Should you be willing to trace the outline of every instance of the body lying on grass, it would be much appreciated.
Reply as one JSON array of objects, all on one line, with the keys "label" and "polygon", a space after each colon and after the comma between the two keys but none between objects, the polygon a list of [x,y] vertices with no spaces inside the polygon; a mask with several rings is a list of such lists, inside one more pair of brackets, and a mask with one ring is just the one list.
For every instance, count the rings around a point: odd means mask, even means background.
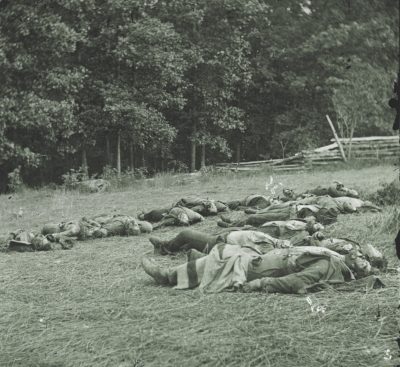
[{"label": "body lying on grass", "polygon": [[[366,259],[357,254],[342,255],[325,248],[311,246],[274,249],[264,254],[251,247],[245,247],[227,244],[217,244],[208,255],[195,252],[196,258],[190,258],[186,264],[171,268],[162,268],[148,258],[142,258],[142,265],[146,273],[152,277],[160,284],[175,286],[176,289],[190,289],[198,287],[203,291],[209,293],[220,292],[226,290],[239,290],[250,291],[261,290],[269,292],[290,293],[307,293],[310,289],[318,290],[325,286],[338,284],[369,276],[372,268]],[[376,285],[377,279],[373,277],[371,286]]]},{"label": "body lying on grass", "polygon": [[356,190],[349,188],[345,187],[341,182],[335,181],[328,185],[322,185],[310,190],[307,191],[303,194],[312,194],[317,196],[321,196],[328,195],[335,198],[338,197],[347,197],[358,198],[359,196],[358,192]]},{"label": "body lying on grass", "polygon": [[218,243],[227,243],[242,246],[247,245],[256,247],[261,251],[269,250],[278,247],[289,247],[291,243],[287,240],[282,240],[274,238],[267,234],[258,231],[248,230],[235,230],[220,234],[215,235],[202,232],[195,230],[187,229],[180,232],[180,233],[170,240],[163,240],[156,237],[150,237],[149,240],[154,246],[154,253],[162,255],[172,254],[181,251],[186,251],[192,249],[205,253],[209,253]]},{"label": "body lying on grass", "polygon": [[276,238],[283,239],[288,239],[290,240],[295,237],[299,237],[301,238],[324,230],[324,226],[316,221],[316,218],[312,216],[301,219],[282,220],[272,221],[268,221],[262,224],[258,227],[250,227],[249,229],[257,230],[270,235]]},{"label": "body lying on grass", "polygon": [[46,251],[62,249],[69,249],[73,247],[74,240],[69,238],[61,238],[58,242],[50,241],[47,237],[40,233],[35,231],[27,231],[19,229],[1,239],[0,248],[4,251],[30,252],[37,251]]},{"label": "body lying on grass", "polygon": [[358,192],[353,189],[345,187],[341,182],[335,181],[328,185],[323,185],[307,191],[302,194],[296,194],[293,190],[286,188],[282,190],[282,194],[277,197],[266,196],[257,194],[250,195],[241,200],[234,200],[227,203],[230,209],[244,209],[248,208],[261,209],[265,209],[271,205],[301,199],[310,195],[320,196],[324,196],[328,195],[333,198],[340,197],[347,197],[358,198],[359,196]]},{"label": "body lying on grass", "polygon": [[43,234],[55,239],[62,237],[77,237],[77,239],[82,240],[93,238],[99,238],[113,236],[132,236],[139,235],[142,233],[150,233],[152,230],[152,225],[148,222],[138,220],[128,215],[116,214],[103,214],[88,218],[84,217],[78,221],[63,222],[58,224],[54,224],[50,223],[45,225],[42,230]]},{"label": "body lying on grass", "polygon": [[[302,207],[311,206],[316,206],[334,211],[338,214],[346,214],[364,211],[381,211],[380,208],[369,201],[365,201],[357,198],[341,197],[333,198],[328,195],[322,196],[316,196],[312,195],[305,198],[298,199],[295,201],[290,201],[283,203],[272,205],[267,208],[259,210],[246,209],[246,213],[251,214],[261,214],[268,213],[290,206],[297,205]],[[313,211],[312,207],[309,208]]]},{"label": "body lying on grass", "polygon": [[[154,210],[150,212],[143,214],[139,214],[139,219],[143,219],[147,218],[148,220],[152,219],[152,222],[158,222],[155,224],[153,224],[153,229],[157,229],[166,226],[188,226],[192,224],[197,223],[204,220],[204,217],[200,214],[188,208],[180,206],[175,206],[165,212],[158,211]],[[158,218],[160,220],[154,220]]]},{"label": "body lying on grass", "polygon": [[246,247],[252,247],[262,253],[266,253],[276,248],[283,248],[303,246],[314,246],[326,248],[343,255],[352,254],[357,254],[361,257],[367,259],[371,266],[382,270],[386,270],[387,262],[382,253],[370,244],[360,244],[349,239],[341,238],[325,238],[322,232],[302,231],[293,236],[288,239],[277,238],[263,232],[252,230],[235,230],[213,235],[194,230],[188,229],[182,231],[176,236],[170,240],[164,240],[154,237],[150,237],[149,240],[153,245],[155,254],[165,255],[175,253],[180,251],[195,250],[204,253],[209,253],[217,244],[224,243]]},{"label": "body lying on grass", "polygon": [[336,221],[339,214],[346,214],[363,211],[381,211],[380,208],[368,201],[364,201],[356,198],[344,197],[334,198],[327,196],[312,196],[294,201],[290,201],[271,205],[267,208],[258,210],[248,209],[245,212],[251,216],[244,216],[234,221],[227,216],[221,216],[221,221],[217,224],[222,227],[251,225],[254,226],[259,226],[267,221],[286,220],[297,218],[304,218],[308,216],[312,216],[316,217],[317,221],[323,224],[330,224]]},{"label": "body lying on grass", "polygon": [[285,221],[293,219],[303,219],[311,216],[315,217],[318,222],[322,224],[329,224],[334,223],[337,219],[338,212],[334,209],[330,208],[328,209],[315,205],[301,205],[296,202],[285,202],[287,203],[274,204],[265,209],[260,210],[250,215],[243,214],[238,218],[231,216],[223,215],[217,224],[221,227],[242,227],[246,225],[250,225],[256,227],[258,227],[267,222],[274,221]]},{"label": "body lying on grass", "polygon": [[232,210],[240,210],[248,208],[261,209],[267,208],[269,206],[273,203],[277,201],[270,196],[266,196],[258,194],[251,194],[240,200],[234,200],[227,202],[227,206]]},{"label": "body lying on grass", "polygon": [[280,199],[283,201],[295,200],[310,196],[310,195],[317,196],[325,196],[327,195],[334,198],[341,197],[346,197],[359,198],[359,195],[357,191],[353,189],[345,187],[341,182],[335,181],[328,185],[322,185],[318,186],[314,189],[308,190],[301,194],[296,194],[293,190],[289,189],[283,189],[283,195]]},{"label": "body lying on grass", "polygon": [[[164,255],[190,249],[195,249],[199,251],[207,253],[219,242],[241,245],[249,244],[270,245],[274,247],[285,247],[285,243],[290,244],[292,240],[298,242],[323,229],[323,226],[315,221],[315,218],[310,217],[303,220],[278,221],[265,223],[259,228],[249,226],[228,228],[217,234],[211,234],[189,229],[181,231],[179,234],[170,240],[165,240],[155,237],[150,237],[149,240],[153,244],[155,253]],[[277,246],[278,240],[281,245]],[[288,241],[280,241],[282,240],[290,240]]]},{"label": "body lying on grass", "polygon": [[104,214],[88,218],[84,217],[81,220],[57,223],[49,223],[43,226],[41,233],[32,232],[21,230],[16,231],[10,234],[6,247],[10,251],[42,251],[56,249],[70,249],[73,245],[73,241],[114,236],[131,236],[138,235],[142,233],[150,233],[152,230],[152,225],[147,222],[138,220],[130,216],[118,214]]},{"label": "body lying on grass", "polygon": [[174,206],[186,207],[204,216],[210,216],[215,215],[220,212],[224,212],[228,210],[228,206],[224,202],[216,200],[208,199],[204,199],[196,197],[184,197],[177,202]]},{"label": "body lying on grass", "polygon": [[378,212],[382,210],[380,208],[369,201],[365,201],[357,198],[348,197],[346,196],[333,198],[328,195],[324,196],[312,196],[298,200],[297,201],[298,204],[309,205],[318,205],[327,209],[333,208],[342,214],[348,214],[356,212],[362,212],[367,211]]},{"label": "body lying on grass", "polygon": [[[223,212],[228,210],[228,205],[220,201],[208,199],[204,199],[196,197],[184,197],[171,207],[159,209],[155,209],[148,212],[139,213],[138,217],[139,219],[148,221],[153,223],[162,221],[164,218],[170,214],[171,210],[177,207],[180,208],[186,208],[190,210],[203,216],[208,216],[215,215],[219,212]],[[185,214],[190,217],[193,214],[189,211]],[[188,223],[183,223],[184,226]]]},{"label": "body lying on grass", "polygon": [[46,235],[48,238],[56,240],[65,237],[73,237],[82,240],[93,238],[99,238],[111,236],[131,236],[138,235],[142,233],[148,233],[152,231],[152,225],[149,223],[144,221],[140,221],[128,215],[114,214],[103,214],[88,218],[84,217],[78,221],[63,222],[58,224],[49,223],[44,226],[42,230],[42,234]]}]

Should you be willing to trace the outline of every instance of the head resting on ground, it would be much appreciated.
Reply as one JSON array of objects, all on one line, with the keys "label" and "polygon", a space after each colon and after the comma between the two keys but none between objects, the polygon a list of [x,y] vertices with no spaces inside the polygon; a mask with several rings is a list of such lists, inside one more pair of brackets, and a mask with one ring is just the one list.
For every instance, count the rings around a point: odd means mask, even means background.
[{"label": "head resting on ground", "polygon": [[343,183],[342,183],[339,181],[333,181],[333,182],[332,186],[336,188],[338,190],[343,189],[344,187]]},{"label": "head resting on ground", "polygon": [[353,213],[357,211],[357,209],[352,202],[348,201],[343,203],[343,207],[346,213]]},{"label": "head resting on ground", "polygon": [[366,256],[367,260],[371,263],[372,267],[383,270],[386,270],[388,263],[388,261],[382,252],[381,252],[375,247],[372,244],[368,243],[362,247],[362,251],[365,256]]},{"label": "head resting on ground", "polygon": [[323,241],[325,239],[325,235],[321,232],[317,231],[314,233],[313,233],[311,237],[316,241]]},{"label": "head resting on ground", "polygon": [[358,198],[359,196],[358,192],[356,190],[345,187],[341,182],[335,181],[331,187],[335,190],[336,190],[337,194],[341,194],[341,195],[349,197]]},{"label": "head resting on ground", "polygon": [[324,226],[320,223],[317,222],[315,217],[314,216],[310,216],[305,218],[304,218],[306,222],[306,230],[311,234],[324,230]]},{"label": "head resting on ground", "polygon": [[137,221],[135,220],[130,220],[126,225],[126,235],[139,235],[140,233],[140,228]]},{"label": "head resting on ground", "polygon": [[365,277],[372,274],[373,270],[371,266],[371,265],[366,258],[358,249],[354,248],[353,249],[348,252],[348,253],[344,255],[345,257],[345,262],[348,267],[355,273],[356,278],[360,278]]},{"label": "head resting on ground", "polygon": [[218,209],[217,208],[214,200],[212,200],[206,199],[208,200],[204,200],[203,203],[202,203],[205,209],[205,212],[208,214],[216,214],[218,213]]},{"label": "head resting on ground", "polygon": [[285,198],[290,199],[295,199],[296,197],[295,192],[294,194],[294,190],[286,188],[285,187],[282,191]]},{"label": "head resting on ground", "polygon": [[138,223],[140,230],[141,233],[151,233],[153,229],[152,224],[146,221],[138,221]]}]

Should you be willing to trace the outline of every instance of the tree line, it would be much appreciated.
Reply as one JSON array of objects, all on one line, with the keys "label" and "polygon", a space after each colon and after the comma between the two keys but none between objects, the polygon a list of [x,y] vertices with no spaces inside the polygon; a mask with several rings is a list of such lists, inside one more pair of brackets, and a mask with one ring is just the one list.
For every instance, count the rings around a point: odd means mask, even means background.
[{"label": "tree line", "polygon": [[332,135],[324,116],[330,113],[342,135],[391,135],[392,113],[386,105],[391,92],[391,82],[396,73],[397,47],[397,2],[390,0],[66,0],[0,0],[0,191],[6,188],[8,174],[18,167],[25,182],[32,185],[61,181],[61,175],[71,168],[79,168],[90,174],[100,174],[105,167],[115,167],[117,172],[145,167],[150,172],[188,169],[192,171],[217,161],[277,158],[328,142]]}]

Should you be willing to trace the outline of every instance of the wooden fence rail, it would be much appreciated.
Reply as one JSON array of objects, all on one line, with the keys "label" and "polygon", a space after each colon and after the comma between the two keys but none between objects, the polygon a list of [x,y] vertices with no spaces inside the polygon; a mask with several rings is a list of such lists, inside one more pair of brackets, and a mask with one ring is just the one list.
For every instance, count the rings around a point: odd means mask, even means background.
[{"label": "wooden fence rail", "polygon": [[[306,150],[295,154],[294,156],[282,159],[276,159],[234,163],[219,163],[215,164],[216,168],[221,170],[244,171],[256,171],[260,170],[264,167],[270,167],[273,171],[294,170],[302,170],[309,169],[313,166],[319,166],[328,165],[334,162],[339,162],[343,160],[338,144],[335,142],[332,144],[311,150]],[[351,142],[351,159],[369,159],[396,158],[400,156],[399,136],[376,136],[374,137],[367,137],[353,138]],[[338,138],[343,147],[344,151],[348,158],[350,145],[350,139]]]}]

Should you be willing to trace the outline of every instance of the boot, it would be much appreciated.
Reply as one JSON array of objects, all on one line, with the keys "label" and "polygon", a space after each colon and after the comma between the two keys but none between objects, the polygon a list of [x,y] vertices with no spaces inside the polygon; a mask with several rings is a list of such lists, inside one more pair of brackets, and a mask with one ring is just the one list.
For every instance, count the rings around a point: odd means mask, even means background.
[{"label": "boot", "polygon": [[231,226],[230,223],[228,223],[222,220],[221,220],[217,222],[217,225],[220,227],[227,228]]},{"label": "boot", "polygon": [[228,223],[232,223],[232,222],[231,218],[227,215],[220,215],[220,219],[225,222]]},{"label": "boot", "polygon": [[169,278],[169,270],[161,268],[161,267],[157,265],[154,261],[149,259],[150,258],[143,257],[142,260],[142,265],[145,272],[149,275],[154,278],[154,279],[157,283],[167,285],[170,283]]},{"label": "boot", "polygon": [[257,214],[257,210],[252,208],[247,208],[243,211],[247,214]]},{"label": "boot", "polygon": [[154,248],[154,254],[157,255],[167,255],[168,253],[164,247],[165,243],[165,241],[163,241],[160,239],[156,237],[149,237],[149,241],[153,244]]}]

